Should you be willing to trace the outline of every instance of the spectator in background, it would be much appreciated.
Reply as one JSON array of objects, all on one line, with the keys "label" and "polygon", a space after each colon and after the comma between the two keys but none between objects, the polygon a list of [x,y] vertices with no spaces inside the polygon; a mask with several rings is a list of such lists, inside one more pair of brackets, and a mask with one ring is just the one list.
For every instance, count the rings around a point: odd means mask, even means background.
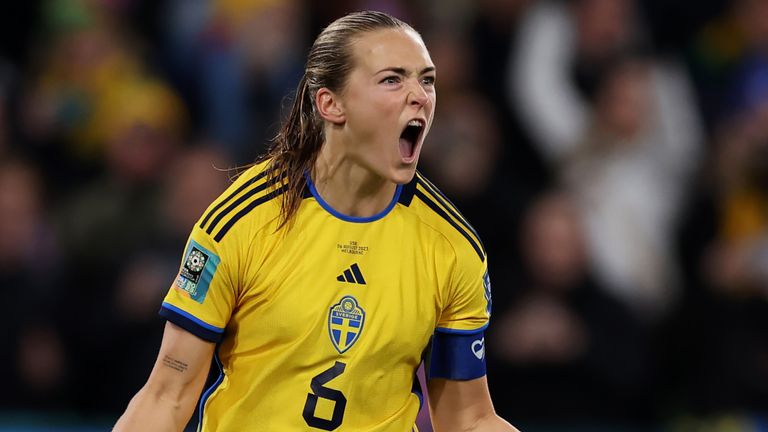
[{"label": "spectator in background", "polygon": [[253,154],[261,154],[265,149],[258,146],[274,137],[279,120],[282,99],[301,77],[306,39],[304,8],[299,0],[217,0],[210,2],[191,2],[184,0],[170,2],[166,16],[169,42],[168,53],[174,75],[187,91],[187,99],[198,101],[201,136],[211,139],[238,165],[252,162]]},{"label": "spectator in background", "polygon": [[161,174],[158,187],[161,196],[152,226],[145,227],[156,233],[139,248],[123,255],[109,303],[105,305],[112,313],[111,318],[114,322],[113,340],[118,338],[122,343],[110,345],[112,365],[124,372],[110,381],[110,400],[124,402],[143,384],[156,356],[156,344],[161,341],[163,327],[157,316],[158,306],[167,291],[168,280],[173,280],[181,258],[178,251],[184,247],[188,232],[211,201],[217,197],[228,185],[229,162],[216,150],[216,144],[202,144],[182,150]]},{"label": "spectator in background", "polygon": [[766,44],[766,56],[749,63],[745,69],[735,98],[741,101],[741,108],[733,120],[726,123],[716,150],[719,185],[719,205],[721,224],[711,257],[713,265],[710,269],[709,280],[718,288],[737,296],[741,294],[768,296],[768,44]]},{"label": "spectator in background", "polygon": [[538,2],[527,0],[482,0],[474,3],[477,7],[466,38],[471,41],[471,62],[467,62],[478,72],[472,78],[472,84],[490,103],[497,114],[496,126],[500,129],[502,144],[498,157],[498,165],[504,168],[497,171],[498,183],[504,185],[503,195],[508,202],[506,205],[517,221],[522,210],[533,197],[551,181],[551,168],[545,164],[544,159],[532,142],[528,132],[523,128],[520,113],[511,106],[505,86],[500,87],[500,83],[506,83],[511,72],[519,69],[515,62],[521,57],[512,53],[517,49],[520,35],[522,29],[520,24],[532,6]]},{"label": "spectator in background", "polygon": [[510,103],[542,154],[551,161],[556,161],[579,141],[591,120],[589,96],[593,91],[602,65],[620,52],[638,43],[640,32],[634,14],[634,2],[630,0],[582,0],[566,1],[544,0],[532,5],[521,19],[517,42],[513,49],[511,63],[515,69],[509,69],[507,79]]},{"label": "spectator in background", "polygon": [[722,118],[729,116],[735,102],[731,98],[734,92],[734,82],[739,80],[738,75],[743,73],[745,65],[765,58],[768,44],[768,5],[762,0],[739,0],[727,2],[726,12],[717,16],[695,35],[688,53],[689,65],[699,95],[700,107],[709,133],[716,133]]},{"label": "spectator in background", "polygon": [[466,59],[471,57],[471,49],[460,36],[444,30],[429,35],[433,56],[445,71],[436,85],[441,95],[440,115],[447,120],[440,125],[436,125],[430,136],[430,146],[426,146],[423,153],[424,169],[433,174],[436,182],[458,201],[463,202],[479,199],[490,191],[495,172],[495,168],[501,143],[500,131],[498,125],[498,116],[493,107],[484,96],[478,93],[469,83],[474,82],[476,72]]},{"label": "spectator in background", "polygon": [[689,395],[683,407],[694,412],[715,415],[734,410],[750,412],[765,412],[768,408],[768,371],[765,360],[768,356],[768,345],[765,336],[768,325],[768,168],[768,63],[755,62],[738,76],[731,99],[738,102],[732,109],[732,115],[721,120],[710,163],[700,186],[699,198],[690,205],[682,232],[682,251],[689,283],[685,306],[670,324],[668,346],[671,367],[669,371],[671,392]]},{"label": "spectator in background", "polygon": [[498,411],[518,419],[572,427],[590,420],[609,421],[648,417],[647,400],[649,371],[647,345],[639,323],[626,307],[612,297],[590,275],[589,262],[579,210],[569,196],[560,191],[551,191],[540,196],[527,210],[521,227],[521,245],[524,271],[506,308],[499,308],[495,302],[495,325],[491,327],[494,350],[490,352],[495,378],[508,383],[503,387],[497,388],[494,397]]},{"label": "spectator in background", "polygon": [[3,394],[0,398],[0,405],[19,408],[60,409],[69,405],[66,396],[71,377],[66,373],[69,361],[67,350],[61,339],[59,329],[64,313],[57,307],[60,299],[67,295],[59,277],[60,261],[57,239],[46,215],[43,181],[38,172],[29,164],[20,160],[0,158],[0,269],[0,290],[3,300],[0,304],[0,338],[4,346],[0,365],[6,372]]},{"label": "spectator in background", "polygon": [[[106,143],[111,137],[113,126],[132,108],[128,103],[141,102],[149,86],[167,86],[149,70],[137,46],[117,23],[119,10],[112,10],[109,2],[78,0],[49,0],[44,3],[41,31],[46,40],[39,45],[39,51],[21,102],[22,137],[32,145],[27,149],[52,177],[58,178],[55,187],[59,193],[80,186],[99,174],[106,152]],[[157,109],[155,115],[164,109],[143,104],[140,109]]]},{"label": "spectator in background", "polygon": [[[507,238],[512,230],[508,222],[510,211],[508,203],[510,186],[498,169],[502,164],[505,145],[500,113],[490,100],[473,85],[477,80],[478,71],[468,59],[473,58],[474,51],[461,32],[462,27],[457,24],[452,27],[436,28],[426,36],[430,44],[434,61],[442,66],[440,78],[436,83],[436,88],[440,93],[439,116],[445,120],[434,125],[421,157],[421,169],[436,181],[460,208],[466,217],[478,226],[494,228],[487,231],[479,231],[488,249],[496,257],[508,253],[505,243],[497,239]],[[505,286],[504,282],[494,279],[498,286]]]},{"label": "spectator in background", "polygon": [[537,145],[575,194],[587,228],[587,242],[596,276],[605,287],[650,322],[656,322],[672,305],[676,296],[678,277],[669,240],[690,174],[697,164],[701,135],[686,77],[676,64],[636,54],[640,30],[635,18],[635,4],[630,0],[576,0],[568,4],[545,2],[533,7],[522,25],[516,71],[511,76],[513,103],[523,118]]},{"label": "spectator in background", "polygon": [[[120,281],[137,270],[132,259],[142,246],[163,237],[159,204],[166,169],[178,156],[185,134],[185,110],[177,96],[163,84],[155,81],[136,81],[129,83],[114,83],[104,103],[108,109],[100,115],[100,124],[105,128],[104,159],[106,163],[103,174],[68,197],[60,211],[59,226],[66,260],[67,284],[72,287],[65,304],[82,312],[73,316],[69,328],[70,342],[78,356],[74,364],[78,380],[82,383],[76,396],[82,408],[98,412],[117,411],[122,403],[122,395],[117,394],[111,383],[113,371],[100,365],[114,363],[120,348],[112,340],[122,329],[120,310],[116,311],[114,302],[115,290],[123,289]],[[160,270],[151,266],[143,268],[145,280]]]},{"label": "spectator in background", "polygon": [[670,241],[690,175],[697,161],[699,143],[695,134],[697,125],[691,112],[680,105],[688,98],[680,76],[666,75],[645,58],[629,55],[618,58],[613,67],[607,69],[603,80],[598,89],[592,122],[582,139],[561,161],[564,183],[574,192],[586,224],[589,250],[594,262],[596,275],[607,288],[650,322],[657,321],[673,304],[678,294],[679,276]]}]

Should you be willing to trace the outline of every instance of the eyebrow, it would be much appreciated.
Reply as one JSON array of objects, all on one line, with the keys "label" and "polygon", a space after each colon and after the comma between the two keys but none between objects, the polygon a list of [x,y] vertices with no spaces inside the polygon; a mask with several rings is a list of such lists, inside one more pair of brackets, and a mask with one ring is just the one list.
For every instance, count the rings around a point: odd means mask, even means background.
[{"label": "eyebrow", "polygon": [[[407,75],[407,69],[402,67],[389,67],[380,70],[375,74],[378,74],[387,71],[393,72],[400,75]],[[423,74],[435,71],[437,69],[433,66],[430,66],[423,69],[419,72],[419,75],[423,75]]]}]

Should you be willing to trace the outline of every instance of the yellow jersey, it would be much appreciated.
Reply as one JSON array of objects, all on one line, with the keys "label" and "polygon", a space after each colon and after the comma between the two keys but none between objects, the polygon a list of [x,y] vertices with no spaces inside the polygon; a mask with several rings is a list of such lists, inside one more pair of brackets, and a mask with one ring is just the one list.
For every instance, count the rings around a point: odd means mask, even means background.
[{"label": "yellow jersey", "polygon": [[414,423],[423,399],[415,373],[428,347],[432,346],[429,376],[471,380],[486,373],[482,333],[490,316],[490,285],[487,274],[487,260],[480,238],[454,206],[419,172],[409,184],[398,186],[389,207],[369,218],[348,217],[333,210],[319,195],[307,175],[304,197],[292,224],[279,230],[280,195],[286,189],[279,176],[272,176],[265,161],[245,171],[205,212],[190,235],[179,272],[160,309],[161,316],[202,338],[217,343],[215,358],[221,376],[203,395],[199,409],[199,431],[283,431],[306,430],[370,431],[415,431]]}]

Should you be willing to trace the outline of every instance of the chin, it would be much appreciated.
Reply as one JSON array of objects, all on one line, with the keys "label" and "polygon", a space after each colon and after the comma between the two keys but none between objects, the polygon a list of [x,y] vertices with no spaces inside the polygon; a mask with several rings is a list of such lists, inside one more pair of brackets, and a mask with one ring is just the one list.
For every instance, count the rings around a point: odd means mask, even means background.
[{"label": "chin", "polygon": [[394,183],[402,185],[409,183],[413,178],[415,174],[416,170],[416,163],[405,166],[402,166],[394,170],[390,178]]}]

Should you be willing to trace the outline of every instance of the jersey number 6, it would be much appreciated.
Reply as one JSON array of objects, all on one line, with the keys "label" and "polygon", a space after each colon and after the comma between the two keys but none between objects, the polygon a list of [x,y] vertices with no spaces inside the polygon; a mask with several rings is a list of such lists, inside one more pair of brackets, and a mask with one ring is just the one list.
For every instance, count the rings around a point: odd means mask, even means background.
[{"label": "jersey number 6", "polygon": [[[303,417],[308,425],[315,428],[331,431],[339,427],[342,423],[347,400],[341,391],[325,387],[324,385],[344,372],[346,364],[341,362],[336,361],[334,365],[323,372],[312,378],[310,386],[313,393],[308,393],[303,412]],[[315,416],[315,411],[317,404],[319,398],[330,400],[334,402],[333,417],[329,420]]]}]

